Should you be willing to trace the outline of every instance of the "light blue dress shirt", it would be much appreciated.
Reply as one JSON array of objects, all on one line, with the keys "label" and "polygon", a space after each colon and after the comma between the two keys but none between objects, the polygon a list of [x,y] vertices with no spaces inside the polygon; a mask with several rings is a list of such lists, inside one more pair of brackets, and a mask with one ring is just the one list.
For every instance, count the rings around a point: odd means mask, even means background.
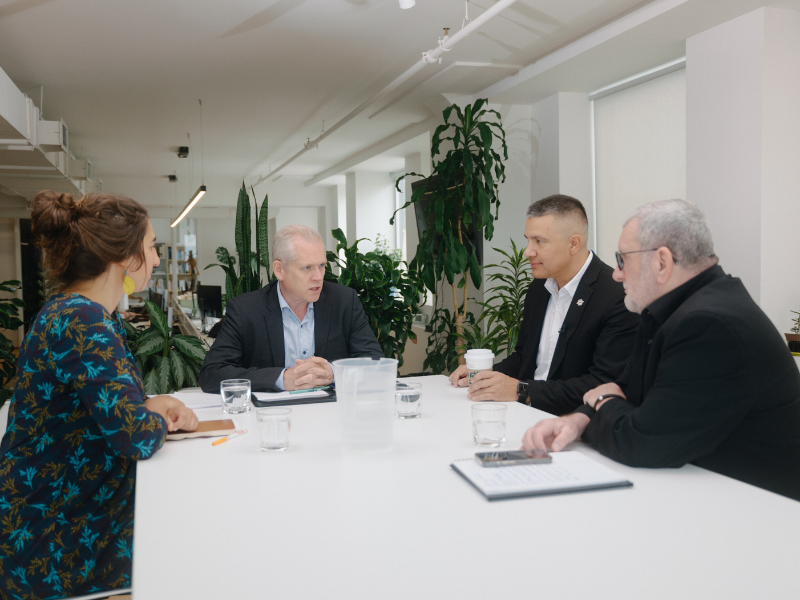
[{"label": "light blue dress shirt", "polygon": [[309,301],[307,312],[301,322],[297,316],[291,309],[281,293],[279,281],[277,285],[279,304],[281,309],[283,328],[285,355],[284,369],[276,381],[276,387],[281,390],[285,390],[283,378],[285,370],[294,366],[296,359],[306,359],[314,356],[315,349],[314,326],[314,308],[313,303]]}]

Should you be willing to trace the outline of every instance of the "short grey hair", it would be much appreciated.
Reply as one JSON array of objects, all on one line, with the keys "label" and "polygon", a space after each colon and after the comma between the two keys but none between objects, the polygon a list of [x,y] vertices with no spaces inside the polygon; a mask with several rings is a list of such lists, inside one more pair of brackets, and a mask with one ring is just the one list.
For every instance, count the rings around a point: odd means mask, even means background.
[{"label": "short grey hair", "polygon": [[638,240],[641,249],[668,247],[679,264],[686,266],[695,265],[708,258],[715,258],[712,235],[706,217],[695,204],[677,198],[651,202],[636,209],[625,221],[625,225],[634,220],[638,220]]},{"label": "short grey hair", "polygon": [[287,266],[296,258],[294,243],[295,238],[300,238],[311,243],[321,243],[324,247],[324,242],[319,232],[305,225],[290,225],[281,229],[274,237],[272,251],[272,260],[279,260],[283,264]]}]

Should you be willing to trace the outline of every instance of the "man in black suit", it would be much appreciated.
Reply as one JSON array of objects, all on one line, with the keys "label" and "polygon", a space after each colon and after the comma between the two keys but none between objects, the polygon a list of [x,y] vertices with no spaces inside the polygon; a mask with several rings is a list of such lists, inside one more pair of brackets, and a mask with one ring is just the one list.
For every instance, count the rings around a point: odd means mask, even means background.
[{"label": "man in black suit", "polygon": [[[535,202],[528,208],[525,230],[527,241],[525,255],[529,260],[534,278],[527,292],[519,339],[513,353],[490,370],[475,375],[468,397],[473,400],[519,401],[556,415],[569,413],[582,404],[582,394],[600,384],[615,380],[622,372],[632,350],[634,334],[640,318],[625,309],[623,287],[612,279],[613,270],[588,249],[588,220],[583,206],[577,199],[564,195],[554,195]],[[454,385],[467,386],[466,367],[461,365],[449,378]]]},{"label": "man in black suit", "polygon": [[370,327],[361,303],[353,289],[330,282],[323,282],[327,255],[319,233],[307,226],[293,225],[279,231],[273,242],[273,270],[278,281],[257,291],[243,294],[228,301],[223,326],[205,359],[200,375],[201,388],[208,393],[218,393],[222,380],[242,378],[251,380],[252,391],[274,391],[304,389],[329,384],[334,380],[330,360],[358,357],[382,358],[384,354]]},{"label": "man in black suit", "polygon": [[525,433],[523,444],[526,448],[551,448],[556,452],[582,436],[583,440],[614,460],[636,467],[678,467],[690,463],[799,500],[800,500],[800,372],[778,331],[749,295],[740,280],[725,274],[718,265],[708,225],[702,213],[693,204],[678,199],[651,203],[636,210],[626,223],[619,241],[615,279],[625,284],[627,308],[643,315],[632,359],[618,381],[600,386],[584,395],[585,405],[569,416],[542,421]]}]

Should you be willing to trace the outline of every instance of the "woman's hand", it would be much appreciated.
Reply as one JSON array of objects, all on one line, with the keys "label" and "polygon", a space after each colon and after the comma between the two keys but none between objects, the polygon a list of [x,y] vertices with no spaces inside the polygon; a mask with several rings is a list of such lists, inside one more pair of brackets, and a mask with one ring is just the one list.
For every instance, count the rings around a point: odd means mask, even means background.
[{"label": "woman's hand", "polygon": [[148,409],[161,415],[166,420],[168,427],[168,431],[174,431],[180,429],[188,431],[192,431],[196,430],[198,421],[196,416],[192,410],[188,408],[179,399],[166,395],[160,395],[146,399],[145,404]]}]

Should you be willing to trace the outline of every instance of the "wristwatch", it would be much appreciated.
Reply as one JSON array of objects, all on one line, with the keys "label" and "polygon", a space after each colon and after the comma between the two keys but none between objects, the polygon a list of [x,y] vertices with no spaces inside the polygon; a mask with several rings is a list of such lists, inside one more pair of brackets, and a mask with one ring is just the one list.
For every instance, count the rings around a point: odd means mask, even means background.
[{"label": "wristwatch", "polygon": [[517,391],[518,401],[529,406],[530,406],[529,387],[529,383],[525,381],[519,381],[517,387]]}]

